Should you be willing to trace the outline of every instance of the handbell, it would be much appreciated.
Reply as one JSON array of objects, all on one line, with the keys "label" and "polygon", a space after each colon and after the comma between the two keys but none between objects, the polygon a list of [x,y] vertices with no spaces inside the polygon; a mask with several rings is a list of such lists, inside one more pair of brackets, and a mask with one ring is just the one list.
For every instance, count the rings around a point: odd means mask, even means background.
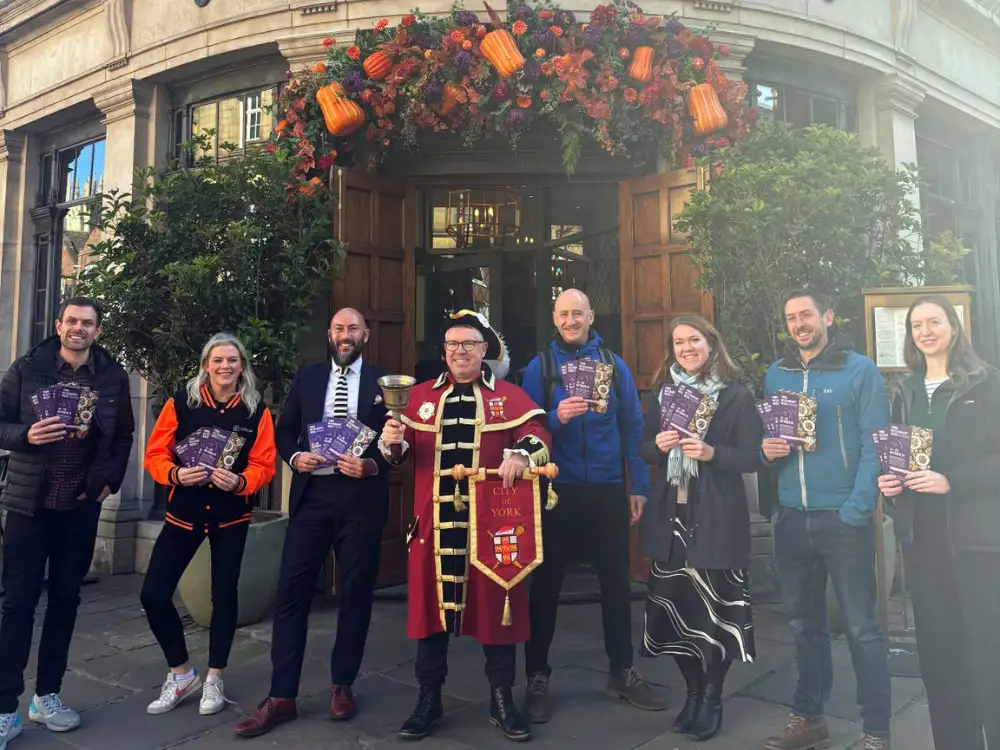
[{"label": "handbell", "polygon": [[[399,419],[400,415],[407,408],[411,391],[416,384],[416,378],[405,375],[388,375],[379,378],[377,382],[383,393],[384,404],[389,412],[395,419]],[[390,451],[394,462],[401,461],[402,447],[398,445],[392,445]]]}]

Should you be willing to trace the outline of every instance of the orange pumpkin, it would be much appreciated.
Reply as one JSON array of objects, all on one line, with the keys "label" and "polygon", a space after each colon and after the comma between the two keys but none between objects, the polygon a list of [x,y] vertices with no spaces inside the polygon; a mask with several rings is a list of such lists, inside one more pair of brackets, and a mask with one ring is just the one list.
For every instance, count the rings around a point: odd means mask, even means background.
[{"label": "orange pumpkin", "polygon": [[334,95],[342,97],[346,95],[343,86],[338,82],[331,82],[328,87]]},{"label": "orange pumpkin", "polygon": [[647,46],[641,46],[636,48],[632,56],[632,61],[628,70],[628,74],[633,80],[644,83],[648,83],[652,78],[652,67],[654,52],[654,48]]},{"label": "orange pumpkin", "polygon": [[332,85],[320,88],[317,92],[316,98],[322,112],[327,129],[333,136],[346,136],[358,129],[365,121],[365,114],[361,107],[351,99],[342,96],[343,88],[338,95]]},{"label": "orange pumpkin", "polygon": [[497,29],[485,35],[480,44],[480,50],[485,58],[495,67],[502,78],[508,78],[523,67],[525,60],[518,48],[512,35],[506,29]]},{"label": "orange pumpkin", "polygon": [[458,95],[461,90],[457,85],[450,83],[445,83],[443,91],[442,103],[436,109],[437,113],[442,116],[448,115],[458,103]]},{"label": "orange pumpkin", "polygon": [[393,62],[392,57],[386,52],[382,50],[377,50],[364,60],[363,67],[366,74],[371,80],[382,80],[388,75],[392,68]]},{"label": "orange pumpkin", "polygon": [[706,135],[722,129],[728,125],[728,117],[720,102],[714,87],[708,83],[701,83],[692,88],[688,96],[688,108],[694,120],[694,132],[698,135]]}]

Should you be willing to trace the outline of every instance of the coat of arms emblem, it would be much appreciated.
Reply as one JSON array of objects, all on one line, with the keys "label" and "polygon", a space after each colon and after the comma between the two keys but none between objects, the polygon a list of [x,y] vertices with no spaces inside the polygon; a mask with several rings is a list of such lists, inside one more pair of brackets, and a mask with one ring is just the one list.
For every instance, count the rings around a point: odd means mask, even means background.
[{"label": "coat of arms emblem", "polygon": [[505,417],[504,407],[505,397],[500,397],[496,398],[488,399],[488,408],[491,418],[496,419],[504,419]]},{"label": "coat of arms emblem", "polygon": [[506,526],[492,533],[496,563],[493,567],[494,570],[501,565],[508,566],[522,567],[518,559],[519,536],[525,532],[525,528],[521,526]]},{"label": "coat of arms emblem", "polygon": [[424,403],[419,407],[418,414],[422,421],[427,421],[435,415],[436,409],[435,404],[429,401]]}]

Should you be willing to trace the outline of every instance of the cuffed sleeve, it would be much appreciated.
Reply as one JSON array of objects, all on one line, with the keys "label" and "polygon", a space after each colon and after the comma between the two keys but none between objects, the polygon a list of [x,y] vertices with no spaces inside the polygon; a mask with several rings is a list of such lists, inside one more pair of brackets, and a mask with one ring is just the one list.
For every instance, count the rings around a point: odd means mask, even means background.
[{"label": "cuffed sleeve", "polygon": [[154,481],[162,485],[175,486],[179,484],[178,473],[179,469],[174,451],[176,443],[177,417],[173,398],[166,402],[157,419],[147,444],[144,460],[144,467]]},{"label": "cuffed sleeve", "polygon": [[239,495],[249,496],[254,494],[270,482],[276,472],[276,448],[274,427],[270,411],[261,404],[263,411],[258,425],[256,439],[248,457],[248,464],[244,472],[239,475],[241,481],[234,492]]}]

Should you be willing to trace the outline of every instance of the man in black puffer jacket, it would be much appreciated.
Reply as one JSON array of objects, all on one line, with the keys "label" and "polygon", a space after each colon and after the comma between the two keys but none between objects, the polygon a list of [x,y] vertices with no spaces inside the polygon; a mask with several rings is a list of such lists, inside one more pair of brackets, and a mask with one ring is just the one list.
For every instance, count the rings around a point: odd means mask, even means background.
[{"label": "man in black puffer jacket", "polygon": [[[79,592],[93,555],[101,502],[119,489],[126,472],[133,439],[134,424],[127,373],[107,351],[94,343],[100,333],[101,311],[93,301],[80,297],[67,300],[60,308],[56,335],[42,342],[13,364],[0,383],[0,448],[10,451],[8,480],[1,499],[8,512],[3,547],[3,584],[7,591],[0,620],[0,746],[21,732],[17,710],[30,650],[34,618],[48,565],[48,601],[39,647],[36,693],[30,702],[29,717],[55,731],[67,731],[80,725],[79,715],[62,704],[59,695],[80,600]],[[55,417],[38,421],[31,398],[39,389],[59,384],[75,384],[97,391],[97,402],[87,427],[70,431]]]}]

